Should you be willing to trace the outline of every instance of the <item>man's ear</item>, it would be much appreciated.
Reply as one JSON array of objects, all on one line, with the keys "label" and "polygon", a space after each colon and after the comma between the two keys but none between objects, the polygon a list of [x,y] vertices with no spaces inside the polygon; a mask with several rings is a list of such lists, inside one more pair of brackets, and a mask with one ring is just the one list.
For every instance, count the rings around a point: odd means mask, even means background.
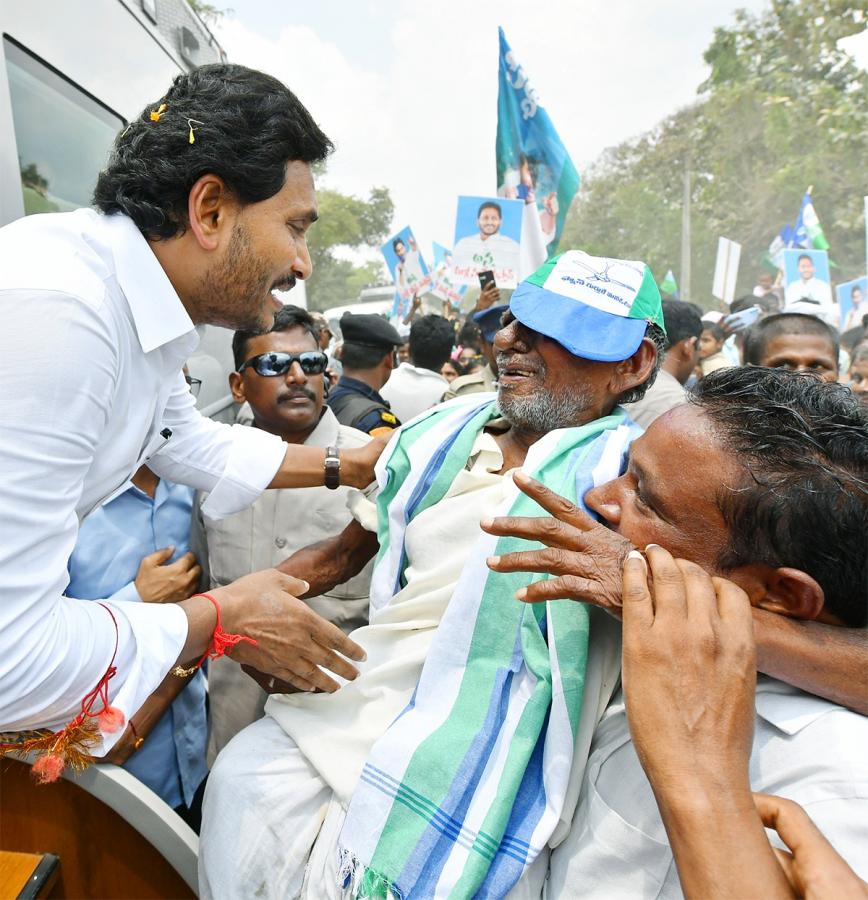
[{"label": "man's ear", "polygon": [[199,245],[204,250],[215,250],[227,228],[236,205],[224,182],[218,175],[207,174],[200,177],[191,187],[188,197],[188,217],[190,231]]},{"label": "man's ear", "polygon": [[631,357],[617,363],[614,372],[613,395],[618,396],[642,384],[647,380],[654,368],[657,355],[656,346],[650,338],[645,337],[636,351]]},{"label": "man's ear", "polygon": [[686,360],[693,357],[693,344],[694,338],[687,337],[682,339],[675,344],[669,346],[665,352],[667,356],[671,355],[680,360]]},{"label": "man's ear", "polygon": [[246,396],[243,375],[233,370],[228,377],[230,390],[234,401],[238,403],[242,403],[246,402]]},{"label": "man's ear", "polygon": [[797,619],[814,620],[820,617],[824,608],[824,591],[814,578],[800,570],[787,567],[767,569],[762,578],[764,582],[764,593],[752,604],[765,610]]}]

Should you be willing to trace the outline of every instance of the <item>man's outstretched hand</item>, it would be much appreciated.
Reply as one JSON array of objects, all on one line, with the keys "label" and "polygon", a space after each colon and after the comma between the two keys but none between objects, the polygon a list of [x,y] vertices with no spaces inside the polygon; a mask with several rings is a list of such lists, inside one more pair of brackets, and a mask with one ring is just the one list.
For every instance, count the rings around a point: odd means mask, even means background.
[{"label": "man's outstretched hand", "polygon": [[392,436],[392,432],[388,434],[375,436],[366,444],[361,447],[341,450],[341,484],[361,489],[366,487],[375,480],[374,468],[379,458]]},{"label": "man's outstretched hand", "polygon": [[235,660],[292,685],[299,690],[335,692],[340,686],[328,673],[353,681],[359,672],[348,660],[365,660],[365,651],[330,622],[319,615],[296,596],[308,589],[308,584],[272,568],[246,576],[226,586],[210,591],[222,607],[224,631],[253,637],[258,644],[240,642],[228,654]]},{"label": "man's outstretched hand", "polygon": [[650,544],[646,549],[647,565],[638,552],[630,555],[623,566],[623,651],[622,678],[628,722],[637,754],[660,802],[661,795],[684,795],[692,789],[698,797],[719,790],[749,790],[748,770],[755,716],[756,655],[750,602],[745,592],[729,581],[711,576],[692,562],[674,559],[664,548]]},{"label": "man's outstretched hand", "polygon": [[495,571],[548,573],[555,577],[530,584],[517,593],[518,598],[529,603],[557,599],[572,599],[593,603],[620,618],[621,598],[621,566],[633,544],[590,517],[578,507],[519,470],[513,476],[516,485],[551,515],[536,517],[501,517],[482,521],[481,526],[484,531],[497,536],[512,536],[542,543],[546,548],[515,552],[488,559],[488,567]]}]

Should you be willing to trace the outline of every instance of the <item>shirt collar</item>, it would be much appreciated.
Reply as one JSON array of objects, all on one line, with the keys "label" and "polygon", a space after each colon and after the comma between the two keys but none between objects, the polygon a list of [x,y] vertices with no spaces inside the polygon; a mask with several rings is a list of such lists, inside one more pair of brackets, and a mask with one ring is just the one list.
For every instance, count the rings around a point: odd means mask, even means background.
[{"label": "shirt collar", "polygon": [[308,446],[327,447],[337,443],[339,427],[338,421],[334,413],[328,406],[324,406],[322,415],[317,425],[308,437],[304,443]]},{"label": "shirt collar", "polygon": [[195,331],[194,325],[170,281],[145,238],[130,218],[119,213],[102,217],[104,225],[110,235],[110,244],[114,258],[117,281],[127,300],[143,352],[147,353],[182,336]]},{"label": "shirt collar", "polygon": [[403,369],[412,373],[417,376],[431,379],[435,379],[439,382],[448,383],[444,377],[438,373],[432,370],[416,366],[408,362],[402,362],[397,371]]},{"label": "shirt collar", "polygon": [[766,676],[759,676],[757,681],[756,700],[757,715],[785,734],[794,735],[826,713],[843,708],[832,703]]}]

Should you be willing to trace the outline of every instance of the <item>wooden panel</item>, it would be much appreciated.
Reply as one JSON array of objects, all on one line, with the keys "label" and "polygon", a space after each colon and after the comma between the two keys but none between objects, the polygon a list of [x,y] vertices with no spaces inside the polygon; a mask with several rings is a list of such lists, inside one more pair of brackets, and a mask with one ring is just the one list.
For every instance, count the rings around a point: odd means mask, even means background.
[{"label": "wooden panel", "polygon": [[0,897],[17,897],[38,867],[42,859],[41,854],[17,853],[0,850]]},{"label": "wooden panel", "polygon": [[58,897],[157,900],[161,898],[190,898],[195,896],[183,880],[153,846],[113,810],[76,785],[64,779],[49,785],[37,785],[30,774],[30,766],[6,758],[0,764],[0,849],[41,854],[47,852],[56,854],[61,860],[60,884],[55,889]]},{"label": "wooden panel", "polygon": [[55,855],[22,853],[0,850],[0,897],[21,900],[46,900],[62,897],[53,889],[57,886],[59,875],[59,860]]}]

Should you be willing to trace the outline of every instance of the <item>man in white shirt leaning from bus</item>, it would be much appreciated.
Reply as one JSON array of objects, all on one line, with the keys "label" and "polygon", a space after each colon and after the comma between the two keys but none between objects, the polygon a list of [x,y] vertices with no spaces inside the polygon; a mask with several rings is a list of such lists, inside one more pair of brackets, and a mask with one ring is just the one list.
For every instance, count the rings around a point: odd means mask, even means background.
[{"label": "man in white shirt leaning from bus", "polygon": [[14,748],[43,751],[36,772],[50,781],[80,752],[103,756],[123,734],[123,725],[161,683],[191,673],[206,654],[221,655],[227,637],[232,657],[307,688],[337,689],[326,669],[352,680],[361,649],[295,597],[306,585],[272,569],[177,604],[97,603],[66,597],[67,563],[83,517],[128,487],[130,477],[145,461],[157,475],[210,492],[207,511],[217,518],[245,508],[267,487],[322,485],[329,471],[338,483],[368,484],[379,443],[329,456],[322,448],[290,445],[262,431],[219,424],[200,416],[180,370],[206,323],[266,332],[280,303],[271,294],[312,273],[305,235],[318,214],[311,165],[327,157],[332,145],[297,98],[276,79],[239,65],[208,65],[176,78],[172,86],[119,134],[106,168],[98,177],[93,209],[24,218],[0,230],[0,375],[4,388],[0,402],[0,505],[4,517],[0,556],[0,754]]}]

